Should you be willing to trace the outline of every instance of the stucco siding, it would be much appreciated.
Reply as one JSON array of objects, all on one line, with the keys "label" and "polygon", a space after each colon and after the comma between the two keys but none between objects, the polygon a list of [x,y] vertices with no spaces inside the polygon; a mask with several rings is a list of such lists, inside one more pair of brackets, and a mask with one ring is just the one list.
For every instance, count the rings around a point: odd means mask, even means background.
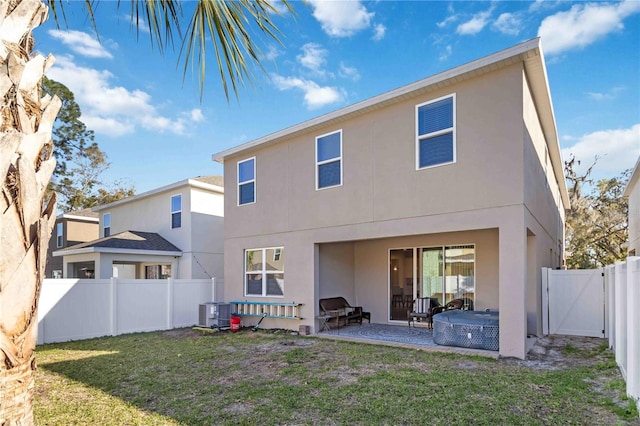
[{"label": "stucco siding", "polygon": [[[514,234],[508,230],[498,230],[503,223],[523,222],[524,211],[521,205],[510,207],[437,215],[420,218],[410,218],[312,230],[225,239],[225,300],[274,301],[282,300],[303,303],[302,314],[305,319],[302,324],[314,325],[314,319],[317,314],[316,298],[343,295],[351,302],[363,306],[372,312],[373,322],[388,322],[387,304],[389,299],[388,278],[388,250],[392,248],[413,247],[423,247],[458,244],[476,244],[476,291],[479,309],[499,309],[498,235],[502,232],[507,240],[524,240],[524,234],[520,235],[520,229]],[[284,297],[244,297],[244,250],[251,248],[274,247],[285,247],[285,274]],[[517,289],[519,281],[510,279],[508,285]],[[353,268],[349,268],[349,260],[353,257]],[[341,290],[344,294],[337,294],[338,286]],[[467,230],[462,232],[454,232],[461,229]],[[275,326],[270,322],[265,326]]]},{"label": "stucco siding", "polygon": [[[67,220],[65,224],[65,240],[63,244],[65,247],[70,245],[93,240],[98,238],[98,222],[84,222]],[[54,233],[51,238],[55,238],[55,228]]]},{"label": "stucco siding", "polygon": [[629,233],[629,251],[635,250],[635,256],[640,256],[640,182],[637,178],[636,180],[632,182],[632,186],[628,189],[629,223],[628,227]]},{"label": "stucco siding", "polygon": [[[104,222],[103,218],[105,213],[111,213],[111,235],[129,230],[133,230],[157,233],[182,250],[188,249],[191,243],[191,217],[187,214],[188,208],[191,204],[189,188],[185,187],[175,188],[170,191],[160,193],[124,204],[117,205],[100,212],[101,228]],[[171,229],[171,196],[182,194],[182,223],[180,228]]]},{"label": "stucco siding", "polygon": [[359,303],[356,297],[356,289],[354,265],[354,242],[348,242],[346,243],[337,243],[321,244],[319,247],[319,260],[318,264],[319,274],[319,288],[318,297],[323,298],[340,296],[344,297],[354,306]]},{"label": "stucco siding", "polygon": [[475,309],[481,310],[488,309],[498,309],[498,229],[487,229],[476,231],[417,235],[413,236],[360,241],[355,243],[355,270],[354,279],[355,289],[354,302],[361,306],[372,314],[372,321],[378,323],[390,323],[390,319],[389,250],[408,248],[423,248],[473,244],[475,248]]},{"label": "stucco siding", "polygon": [[[265,148],[253,150],[225,161],[225,169],[227,238],[295,230],[302,230],[509,205],[522,204],[522,101],[520,93],[522,86],[522,66],[517,64],[500,71],[468,80],[460,84],[406,100],[341,123],[316,129]],[[416,105],[454,93],[456,97],[456,163],[416,171],[416,149],[415,111]],[[342,148],[343,181],[341,186],[319,190],[315,189],[315,137],[338,130],[342,130]],[[237,207],[237,161],[256,156],[256,203]]]}]

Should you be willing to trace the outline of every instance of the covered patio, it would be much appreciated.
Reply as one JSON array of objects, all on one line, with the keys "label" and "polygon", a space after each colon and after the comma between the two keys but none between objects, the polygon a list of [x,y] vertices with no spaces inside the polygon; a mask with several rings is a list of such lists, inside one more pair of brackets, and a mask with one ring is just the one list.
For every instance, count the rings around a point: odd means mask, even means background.
[{"label": "covered patio", "polygon": [[[495,351],[438,345],[433,340],[433,331],[425,327],[409,327],[402,325],[395,325],[371,323],[372,324],[363,323],[362,325],[354,324],[319,332],[316,337],[358,342],[360,343],[375,344],[411,348],[428,351],[454,353],[465,355],[474,355],[495,358],[499,358],[499,352]],[[527,340],[527,351],[531,348],[535,342],[536,338],[531,338]]]}]

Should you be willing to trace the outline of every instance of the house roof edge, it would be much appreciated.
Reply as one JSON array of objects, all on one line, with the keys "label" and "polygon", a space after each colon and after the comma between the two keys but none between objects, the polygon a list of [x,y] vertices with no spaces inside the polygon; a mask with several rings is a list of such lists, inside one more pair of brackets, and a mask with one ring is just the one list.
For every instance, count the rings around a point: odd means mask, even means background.
[{"label": "house roof edge", "polygon": [[425,88],[450,80],[459,78],[464,75],[470,74],[503,62],[507,64],[510,59],[519,57],[531,51],[541,52],[541,37],[537,37],[475,60],[444,71],[398,88],[391,90],[326,114],[311,119],[237,146],[219,152],[212,155],[212,160],[223,164],[225,158],[284,137],[290,136],[316,126],[322,125],[335,119],[350,116],[387,103]]},{"label": "house roof edge", "polygon": [[117,206],[142,199],[181,187],[188,186],[220,193],[220,194],[224,194],[224,188],[219,186],[199,181],[193,178],[183,180],[161,187],[157,188],[110,203],[93,207],[92,211],[97,212]]}]

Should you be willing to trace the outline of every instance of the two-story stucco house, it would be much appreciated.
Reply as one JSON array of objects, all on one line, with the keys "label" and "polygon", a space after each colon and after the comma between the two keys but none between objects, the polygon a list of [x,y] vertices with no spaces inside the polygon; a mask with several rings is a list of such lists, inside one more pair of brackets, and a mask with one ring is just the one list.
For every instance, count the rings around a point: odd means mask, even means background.
[{"label": "two-story stucco house", "polygon": [[[63,258],[58,256],[54,257],[53,252],[67,247],[97,239],[99,235],[99,215],[89,209],[84,209],[76,211],[64,213],[57,216],[55,226],[52,237],[49,242],[45,275],[48,278],[62,278],[63,274]],[[91,273],[93,272],[85,270],[85,272]]]},{"label": "two-story stucco house", "polygon": [[86,277],[88,271],[95,271],[88,276],[95,278],[108,278],[112,277],[146,279],[166,278],[191,279],[223,277],[223,240],[224,200],[223,179],[220,175],[188,179],[92,209],[99,214],[99,238],[88,242],[54,252],[54,256],[62,256],[64,260],[64,278]]},{"label": "two-story stucco house", "polygon": [[629,237],[628,241],[629,245],[629,256],[636,256],[640,255],[640,157],[638,159],[627,184],[624,191],[623,196],[628,197],[628,233]]},{"label": "two-story stucco house", "polygon": [[[225,300],[301,302],[300,321],[318,331],[319,298],[340,296],[372,313],[371,322],[406,325],[406,309],[401,300],[427,296],[438,297],[442,303],[461,296],[473,301],[476,310],[500,310],[499,349],[501,356],[525,357],[527,334],[541,335],[541,267],[561,268],[563,261],[564,213],[568,200],[551,98],[540,39],[533,39],[505,50],[213,155],[213,159],[224,163],[225,198]],[[292,328],[284,319],[266,319],[263,325]]]}]

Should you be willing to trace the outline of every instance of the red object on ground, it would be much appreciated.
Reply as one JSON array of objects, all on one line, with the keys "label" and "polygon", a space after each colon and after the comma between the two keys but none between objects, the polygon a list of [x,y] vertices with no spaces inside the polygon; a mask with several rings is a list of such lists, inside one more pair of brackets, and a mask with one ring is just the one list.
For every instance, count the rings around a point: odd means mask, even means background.
[{"label": "red object on ground", "polygon": [[240,330],[241,321],[241,317],[237,316],[231,316],[230,319],[230,328],[232,332],[236,332]]}]

